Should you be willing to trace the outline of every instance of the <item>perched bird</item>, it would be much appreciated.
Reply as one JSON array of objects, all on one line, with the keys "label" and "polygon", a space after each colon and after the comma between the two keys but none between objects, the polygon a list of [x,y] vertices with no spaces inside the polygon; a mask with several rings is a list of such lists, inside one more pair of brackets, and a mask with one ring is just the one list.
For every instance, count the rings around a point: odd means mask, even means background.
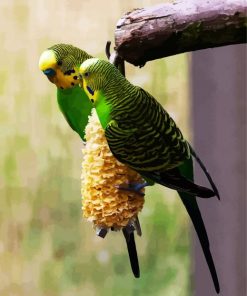
[{"label": "perched bird", "polygon": [[[105,135],[110,149],[114,156],[121,162],[127,165],[141,174],[148,181],[143,185],[149,185],[154,183],[158,183],[178,191],[183,203],[191,218],[198,236],[214,282],[215,288],[218,294],[220,289],[216,271],[210,250],[208,237],[195,196],[207,198],[215,195],[219,197],[218,192],[211,178],[200,160],[190,145],[183,137],[181,132],[173,120],[158,102],[147,92],[141,88],[133,85],[109,62],[94,58],[86,60],[81,66],[79,72],[83,87],[93,103],[98,115],[102,126],[105,131]],[[206,174],[214,190],[193,183],[193,172],[192,155],[196,158]],[[139,190],[144,186],[141,184],[130,184],[129,190]]]},{"label": "perched bird", "polygon": [[[85,140],[85,128],[88,123],[88,118],[91,113],[93,105],[92,104],[84,90],[79,86],[78,73],[81,63],[87,59],[92,57],[84,51],[72,45],[66,44],[56,44],[44,51],[41,55],[39,61],[39,68],[47,77],[49,81],[55,84],[57,88],[57,99],[60,109],[71,128],[78,133],[82,140]],[[123,234],[126,241],[131,267],[136,278],[140,276],[138,259],[135,242],[134,233],[128,233],[124,227],[123,229]]]},{"label": "perched bird", "polygon": [[44,51],[41,55],[39,61],[39,69],[46,75],[50,82],[54,83],[57,87],[57,99],[60,109],[71,128],[84,140],[85,132],[85,127],[88,122],[88,117],[91,113],[92,105],[83,89],[79,87],[78,73],[81,63],[87,59],[92,57],[84,51],[72,45],[66,44],[56,44]]}]

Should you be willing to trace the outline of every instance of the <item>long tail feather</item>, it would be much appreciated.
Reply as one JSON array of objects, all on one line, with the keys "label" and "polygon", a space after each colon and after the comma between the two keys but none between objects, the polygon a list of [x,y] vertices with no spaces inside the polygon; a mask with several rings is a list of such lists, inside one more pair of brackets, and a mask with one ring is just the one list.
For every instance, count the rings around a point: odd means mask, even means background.
[{"label": "long tail feather", "polygon": [[206,260],[213,280],[216,292],[219,293],[220,289],[217,274],[212,256],[210,249],[208,237],[198,205],[195,199],[194,198],[193,200],[189,194],[182,192],[178,192],[183,203],[191,219],[199,239]]},{"label": "long tail feather", "polygon": [[[216,270],[210,249],[209,241],[205,226],[203,221],[199,207],[195,198],[191,198],[191,195],[184,192],[178,191],[179,195],[191,219],[199,239],[204,255],[208,265],[215,288],[216,292],[219,293],[220,289],[218,278]],[[193,181],[193,167],[192,158],[180,167],[181,173]]]},{"label": "long tail feather", "polygon": [[129,257],[130,262],[132,270],[133,273],[136,278],[139,278],[140,276],[140,272],[138,258],[135,241],[134,234],[133,232],[129,233],[124,227],[123,230],[122,229],[126,241]]},{"label": "long tail feather", "polygon": [[209,182],[212,187],[213,191],[214,189],[215,194],[220,201],[220,196],[217,188],[215,184],[205,166],[199,157],[194,150],[190,144],[189,145],[191,154],[196,160],[205,174]]}]

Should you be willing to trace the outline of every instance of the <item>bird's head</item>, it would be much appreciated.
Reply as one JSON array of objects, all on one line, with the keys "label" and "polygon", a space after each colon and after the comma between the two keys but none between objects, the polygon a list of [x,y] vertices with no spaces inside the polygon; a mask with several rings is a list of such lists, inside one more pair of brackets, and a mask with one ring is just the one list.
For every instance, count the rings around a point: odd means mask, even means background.
[{"label": "bird's head", "polygon": [[39,61],[39,68],[47,77],[52,83],[54,79],[54,76],[56,76],[57,62],[56,56],[54,51],[47,49],[49,50],[45,50],[41,55]]},{"label": "bird's head", "polygon": [[86,58],[90,57],[87,53],[83,51],[78,48],[68,44],[56,44],[43,52],[40,57],[39,62],[39,67],[42,72],[47,76],[47,78],[59,88],[63,89],[67,89],[79,84],[78,76],[79,66]]},{"label": "bird's head", "polygon": [[[95,58],[91,58],[82,63],[79,69],[79,79],[85,91],[93,103],[98,99],[98,95],[100,91],[104,92],[109,84],[113,81],[116,76],[120,74],[115,66],[106,61]],[[118,74],[115,73],[118,72]]]}]

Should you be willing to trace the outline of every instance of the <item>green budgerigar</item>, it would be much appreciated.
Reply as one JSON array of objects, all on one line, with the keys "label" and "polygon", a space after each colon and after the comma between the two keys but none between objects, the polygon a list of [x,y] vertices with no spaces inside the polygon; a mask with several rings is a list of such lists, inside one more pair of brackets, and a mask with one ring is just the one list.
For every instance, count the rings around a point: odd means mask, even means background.
[{"label": "green budgerigar", "polygon": [[[219,197],[218,191],[208,173],[190,145],[183,137],[181,132],[173,120],[158,102],[147,92],[141,88],[133,85],[109,62],[93,58],[86,61],[81,65],[79,73],[85,91],[89,96],[95,107],[105,134],[110,149],[115,157],[121,162],[129,166],[141,174],[147,181],[145,185],[157,183],[168,187],[177,190],[192,220],[194,226],[199,238],[217,292],[218,294],[220,289],[216,271],[210,250],[208,237],[195,196],[207,198],[215,195]],[[193,170],[192,155],[198,160],[209,180],[213,190],[193,183]],[[130,184],[129,190],[134,190],[138,191],[142,188],[143,184]]]},{"label": "green budgerigar", "polygon": [[[92,104],[84,90],[79,85],[78,74],[81,63],[92,57],[84,51],[72,45],[66,44],[56,44],[47,49],[41,54],[39,62],[39,68],[47,77],[49,81],[55,84],[57,88],[57,99],[60,109],[71,128],[78,133],[82,140],[84,140],[85,132],[85,128],[88,122],[88,117],[91,113],[93,105]],[[128,237],[124,228],[123,232],[127,245],[128,252],[132,269],[135,276],[139,278],[139,266],[135,242],[134,235],[132,232]]]},{"label": "green budgerigar", "polygon": [[79,87],[78,73],[80,65],[87,59],[92,58],[92,57],[84,51],[72,45],[66,44],[56,44],[44,51],[40,56],[39,65],[40,70],[46,75],[50,82],[54,83],[57,88],[57,99],[60,109],[71,128],[80,135],[80,136],[84,141],[85,127],[88,122],[88,117],[91,113],[92,105],[83,89]]}]

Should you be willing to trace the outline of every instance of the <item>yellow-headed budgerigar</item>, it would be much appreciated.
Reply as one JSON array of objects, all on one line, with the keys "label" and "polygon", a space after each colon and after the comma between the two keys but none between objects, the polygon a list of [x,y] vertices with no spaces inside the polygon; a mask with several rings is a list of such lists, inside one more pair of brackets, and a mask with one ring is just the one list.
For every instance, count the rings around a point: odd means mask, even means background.
[{"label": "yellow-headed budgerigar", "polygon": [[[99,59],[93,58],[86,61],[81,65],[79,73],[85,91],[93,103],[98,115],[111,151],[118,160],[140,173],[147,181],[145,184],[130,184],[129,190],[139,191],[144,186],[157,183],[168,187],[177,190],[192,220],[194,226],[199,238],[217,292],[218,294],[220,289],[216,271],[210,250],[208,237],[195,196],[207,198],[215,195],[219,197],[218,191],[208,173],[200,160],[195,153],[191,146],[184,138],[180,130],[176,125],[174,121],[153,96],[141,88],[133,85],[110,63]],[[193,175],[192,156],[194,156],[199,162],[209,180],[213,190],[193,183]]]},{"label": "yellow-headed budgerigar", "polygon": [[44,51],[40,56],[39,65],[40,70],[46,75],[50,82],[54,83],[57,88],[57,99],[60,109],[71,128],[78,133],[84,141],[85,127],[88,121],[88,117],[91,113],[92,105],[83,89],[79,88],[78,73],[80,64],[87,59],[93,57],[84,51],[70,44],[56,44]]}]

